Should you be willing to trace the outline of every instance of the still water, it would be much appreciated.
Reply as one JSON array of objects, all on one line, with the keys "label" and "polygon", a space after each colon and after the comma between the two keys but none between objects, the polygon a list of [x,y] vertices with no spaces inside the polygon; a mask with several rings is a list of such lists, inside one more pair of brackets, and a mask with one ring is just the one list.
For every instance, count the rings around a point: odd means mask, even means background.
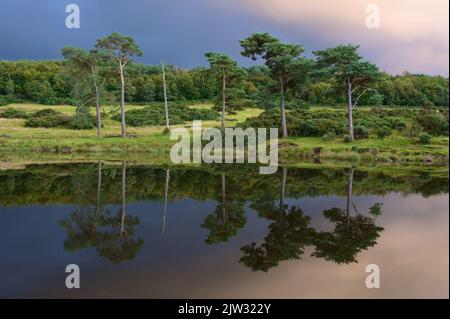
[{"label": "still water", "polygon": [[[44,298],[53,297],[68,298],[89,297],[106,298],[129,297],[170,298],[402,298],[434,297],[449,298],[449,230],[448,173],[361,171],[351,169],[295,168],[280,168],[275,175],[259,175],[256,168],[244,167],[171,168],[133,165],[129,163],[84,163],[80,164],[37,165],[0,171],[0,297],[13,298],[33,297]],[[65,285],[67,264],[78,264],[81,275],[81,288],[68,290]],[[365,267],[374,263],[380,267],[380,289],[367,289]]]}]

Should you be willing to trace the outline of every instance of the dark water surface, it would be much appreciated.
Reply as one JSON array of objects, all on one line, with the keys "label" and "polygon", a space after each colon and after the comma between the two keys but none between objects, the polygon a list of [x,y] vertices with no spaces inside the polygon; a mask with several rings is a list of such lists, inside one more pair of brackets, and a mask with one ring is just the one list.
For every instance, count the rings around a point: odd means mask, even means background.
[{"label": "dark water surface", "polygon": [[[165,298],[302,298],[449,297],[449,230],[448,175],[415,172],[403,173],[369,172],[347,169],[279,169],[275,175],[259,175],[256,168],[210,167],[206,168],[172,169],[126,164],[85,163],[81,164],[33,165],[21,169],[0,171],[0,297],[142,297]],[[81,288],[68,290],[65,285],[65,267],[69,264],[79,264],[81,275]],[[378,264],[381,272],[381,288],[369,290],[365,284],[367,264]]]}]

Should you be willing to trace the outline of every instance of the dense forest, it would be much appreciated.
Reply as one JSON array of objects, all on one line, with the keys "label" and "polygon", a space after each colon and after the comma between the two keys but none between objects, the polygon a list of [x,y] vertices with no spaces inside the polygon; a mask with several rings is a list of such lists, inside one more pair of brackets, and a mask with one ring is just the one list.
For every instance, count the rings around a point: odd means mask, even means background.
[{"label": "dense forest", "polygon": [[[57,104],[77,104],[77,93],[76,83],[65,70],[63,61],[0,61],[0,105],[25,100],[48,105]],[[395,76],[383,73],[383,79],[374,85],[378,94],[362,96],[359,105],[420,106],[428,105],[441,106],[448,106],[449,100],[449,79],[441,76],[418,75],[407,73]],[[215,100],[220,93],[213,76],[208,68],[201,67],[190,69],[185,69],[168,65],[166,69],[169,100]],[[143,104],[154,101],[163,101],[163,85],[160,66],[134,63],[127,66],[125,101],[139,104]],[[319,79],[312,80],[299,90],[292,89],[287,98],[292,106],[315,105],[334,105],[347,103],[345,93],[336,90],[332,78],[328,80]],[[244,76],[243,84],[239,92],[235,92],[240,98],[239,104],[243,106],[260,105],[268,107],[272,105],[265,98],[266,86],[273,85],[268,67],[259,65],[246,68],[240,68]],[[103,74],[106,78],[103,88],[108,94],[102,98],[111,100],[106,102],[117,101],[120,94],[118,77],[110,72]]]}]

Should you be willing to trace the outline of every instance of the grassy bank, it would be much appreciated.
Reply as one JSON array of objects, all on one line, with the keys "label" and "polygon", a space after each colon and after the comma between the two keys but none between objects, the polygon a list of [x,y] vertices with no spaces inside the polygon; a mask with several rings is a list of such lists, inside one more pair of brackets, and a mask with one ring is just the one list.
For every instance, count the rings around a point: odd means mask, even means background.
[{"label": "grassy bank", "polygon": [[[96,137],[96,130],[73,130],[62,128],[32,128],[24,127],[25,119],[8,119],[0,118],[0,159],[4,162],[18,161],[23,158],[27,161],[38,160],[44,158],[55,158],[79,160],[88,159],[123,159],[156,163],[166,163],[170,161],[168,154],[173,143],[162,127],[128,127],[129,138],[124,139],[120,137],[120,123],[110,119],[104,119],[103,139],[99,141]],[[341,137],[330,140],[324,141],[319,137],[294,137],[280,140],[280,162],[287,164],[295,164],[299,162],[315,162],[340,163],[345,162],[368,166],[372,165],[409,166],[447,166],[448,156],[448,137],[434,137],[429,145],[422,145],[413,139],[396,132],[383,139],[379,139],[374,136],[344,144]],[[233,126],[261,113],[261,109],[245,109],[227,117],[229,126]],[[32,113],[49,107],[35,104],[13,104],[7,107]],[[76,109],[72,106],[61,105],[50,107],[69,115],[73,114]],[[202,121],[203,127],[209,127],[220,126],[220,121]],[[212,108],[210,103],[188,105],[192,108]],[[127,110],[141,108],[144,106],[127,105]],[[112,108],[105,106],[104,110],[107,114]],[[192,123],[186,124],[177,126],[188,126]]]}]

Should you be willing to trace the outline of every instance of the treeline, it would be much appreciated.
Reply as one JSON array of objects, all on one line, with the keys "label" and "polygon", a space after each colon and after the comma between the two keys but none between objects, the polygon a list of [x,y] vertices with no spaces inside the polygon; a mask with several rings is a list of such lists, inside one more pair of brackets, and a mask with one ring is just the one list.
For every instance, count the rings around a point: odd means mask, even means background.
[{"label": "treeline", "polygon": [[[87,204],[96,198],[97,190],[97,163],[92,163],[78,164],[32,165],[22,170],[8,170],[0,171],[0,205],[11,206],[38,204],[68,204],[72,203]],[[421,172],[417,172],[411,175],[398,175],[379,172],[355,171],[353,183],[353,195],[385,195],[391,192],[401,192],[405,194],[420,194],[426,197],[449,192],[448,176]],[[312,169],[290,168],[286,178],[286,197],[292,198],[328,196],[334,195],[346,196],[349,171],[338,169]],[[201,168],[171,168],[169,200],[176,200],[188,197],[200,201],[221,199],[221,175],[224,171],[222,166],[205,166]],[[277,199],[280,194],[280,183],[282,179],[282,169],[272,175],[259,175],[257,166],[230,166],[225,169],[227,180],[228,197],[243,201],[260,201],[264,198]],[[159,200],[163,199],[167,167],[131,166],[127,168],[127,201]],[[120,202],[121,165],[105,165],[102,170],[103,174],[102,199],[112,205]]]},{"label": "treeline", "polygon": [[[63,61],[0,61],[0,105],[23,101],[28,101],[49,105],[64,104],[77,105],[79,101],[76,90],[76,83],[66,71]],[[383,73],[381,80],[374,84],[375,94],[362,95],[358,105],[419,106],[449,106],[449,79],[441,76],[418,75],[407,73],[395,76]],[[210,69],[201,67],[188,69],[167,65],[166,72],[169,100],[185,101],[206,100],[216,100],[220,94],[220,87],[217,85],[215,75],[211,73]],[[129,103],[143,104],[154,101],[164,101],[163,84],[160,66],[132,63],[126,68],[125,99]],[[236,94],[239,98],[234,100],[233,107],[258,106],[268,108],[279,105],[267,95],[267,87],[273,85],[269,69],[265,66],[254,66],[240,69],[243,76],[242,86]],[[335,79],[331,78],[326,80],[320,79],[310,81],[297,90],[293,88],[287,95],[287,108],[302,108],[306,105],[338,105],[346,103],[346,93],[336,89]],[[111,72],[105,72],[102,99],[104,103],[117,103],[120,96],[120,85],[118,77]]]}]

